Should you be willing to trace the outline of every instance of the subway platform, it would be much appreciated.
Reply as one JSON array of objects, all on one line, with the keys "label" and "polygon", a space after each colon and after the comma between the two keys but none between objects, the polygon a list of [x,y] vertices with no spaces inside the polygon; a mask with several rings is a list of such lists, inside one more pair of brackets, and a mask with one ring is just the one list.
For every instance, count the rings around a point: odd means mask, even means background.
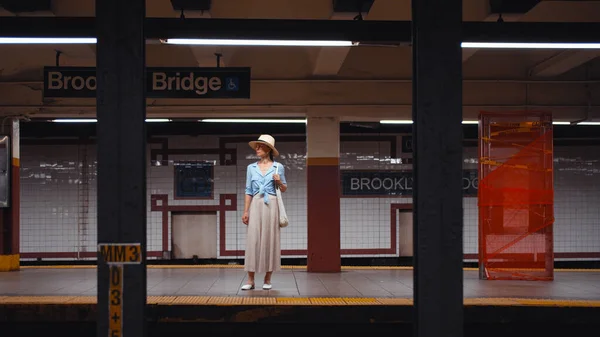
[{"label": "subway platform", "polygon": [[[273,290],[262,290],[262,275],[257,274],[256,290],[244,291],[239,289],[247,281],[243,268],[235,265],[149,265],[147,272],[147,313],[150,336],[196,333],[200,331],[211,331],[211,335],[264,335],[266,329],[284,326],[315,335],[329,335],[341,327],[352,327],[352,332],[363,333],[410,332],[413,312],[413,274],[411,267],[343,267],[342,273],[308,273],[304,266],[287,266],[273,276]],[[464,268],[465,336],[486,334],[492,336],[508,333],[512,336],[538,334],[553,335],[561,333],[577,336],[579,332],[600,328],[600,270],[556,270],[554,281],[479,281],[476,269]],[[17,329],[19,335],[37,336],[52,327],[61,327],[61,335],[94,336],[96,316],[96,266],[25,266],[18,272],[0,273],[0,329]]]}]

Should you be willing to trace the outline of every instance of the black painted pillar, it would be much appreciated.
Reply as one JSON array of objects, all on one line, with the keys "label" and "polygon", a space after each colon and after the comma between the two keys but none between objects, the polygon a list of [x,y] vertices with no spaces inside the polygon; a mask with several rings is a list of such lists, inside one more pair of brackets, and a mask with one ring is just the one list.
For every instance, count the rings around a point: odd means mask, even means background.
[{"label": "black painted pillar", "polygon": [[463,252],[462,173],[462,57],[461,46],[462,0],[412,0],[413,44],[413,138],[414,174],[413,196],[414,218],[414,299],[415,307],[414,336],[423,337],[463,336]]},{"label": "black painted pillar", "polygon": [[[98,308],[97,337],[146,336],[144,319],[146,303],[146,198],[145,61],[145,40],[144,36],[145,0],[96,0],[97,56],[97,147],[98,159],[97,180],[98,244],[134,244],[127,248],[127,255],[114,254],[108,259],[117,263],[109,266],[100,253],[98,262]],[[134,260],[136,255],[131,255],[136,244],[141,250],[141,264],[118,264],[122,262]]]}]

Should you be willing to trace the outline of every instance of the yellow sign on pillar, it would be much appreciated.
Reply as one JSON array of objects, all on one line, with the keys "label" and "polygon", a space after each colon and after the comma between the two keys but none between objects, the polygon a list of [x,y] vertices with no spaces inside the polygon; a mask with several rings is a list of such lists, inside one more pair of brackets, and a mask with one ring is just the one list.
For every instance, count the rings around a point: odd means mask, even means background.
[{"label": "yellow sign on pillar", "polygon": [[141,244],[137,243],[107,243],[98,245],[98,252],[103,262],[109,265],[109,332],[108,337],[121,337],[123,334],[123,312],[124,290],[123,284],[124,282],[124,265],[131,264],[141,264],[142,259]]},{"label": "yellow sign on pillar", "polygon": [[134,244],[99,244],[99,251],[105,263],[110,264],[141,264],[141,246],[138,242]]},{"label": "yellow sign on pillar", "polygon": [[122,335],[123,297],[123,265],[111,265],[109,269],[109,337],[121,337]]}]

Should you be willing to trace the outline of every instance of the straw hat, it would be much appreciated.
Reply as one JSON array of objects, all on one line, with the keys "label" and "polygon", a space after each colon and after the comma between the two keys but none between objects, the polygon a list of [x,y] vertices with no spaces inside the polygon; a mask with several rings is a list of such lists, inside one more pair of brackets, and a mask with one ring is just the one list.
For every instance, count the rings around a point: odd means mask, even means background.
[{"label": "straw hat", "polygon": [[271,148],[272,152],[274,156],[278,156],[279,154],[278,150],[275,147],[275,140],[272,136],[268,135],[260,135],[260,137],[255,141],[251,141],[249,142],[249,146],[253,149],[255,149],[256,145],[259,144],[263,144]]}]

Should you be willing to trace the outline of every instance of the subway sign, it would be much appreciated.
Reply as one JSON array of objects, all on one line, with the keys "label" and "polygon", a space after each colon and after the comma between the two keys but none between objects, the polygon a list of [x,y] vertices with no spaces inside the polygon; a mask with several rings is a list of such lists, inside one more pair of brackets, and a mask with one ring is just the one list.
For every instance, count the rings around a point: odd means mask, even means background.
[{"label": "subway sign", "polygon": [[[412,171],[383,171],[361,170],[343,170],[340,172],[341,178],[341,183],[342,197],[408,197],[412,196],[413,186],[413,180]],[[462,184],[464,197],[476,197],[478,190],[478,170],[463,170]]]},{"label": "subway sign", "polygon": [[[146,98],[180,98],[203,99],[250,98],[250,85],[251,79],[250,68],[240,67],[219,67],[209,68],[187,67],[147,67],[146,72]],[[43,94],[44,98],[96,98],[97,78],[96,67],[44,67],[44,87]]]}]

